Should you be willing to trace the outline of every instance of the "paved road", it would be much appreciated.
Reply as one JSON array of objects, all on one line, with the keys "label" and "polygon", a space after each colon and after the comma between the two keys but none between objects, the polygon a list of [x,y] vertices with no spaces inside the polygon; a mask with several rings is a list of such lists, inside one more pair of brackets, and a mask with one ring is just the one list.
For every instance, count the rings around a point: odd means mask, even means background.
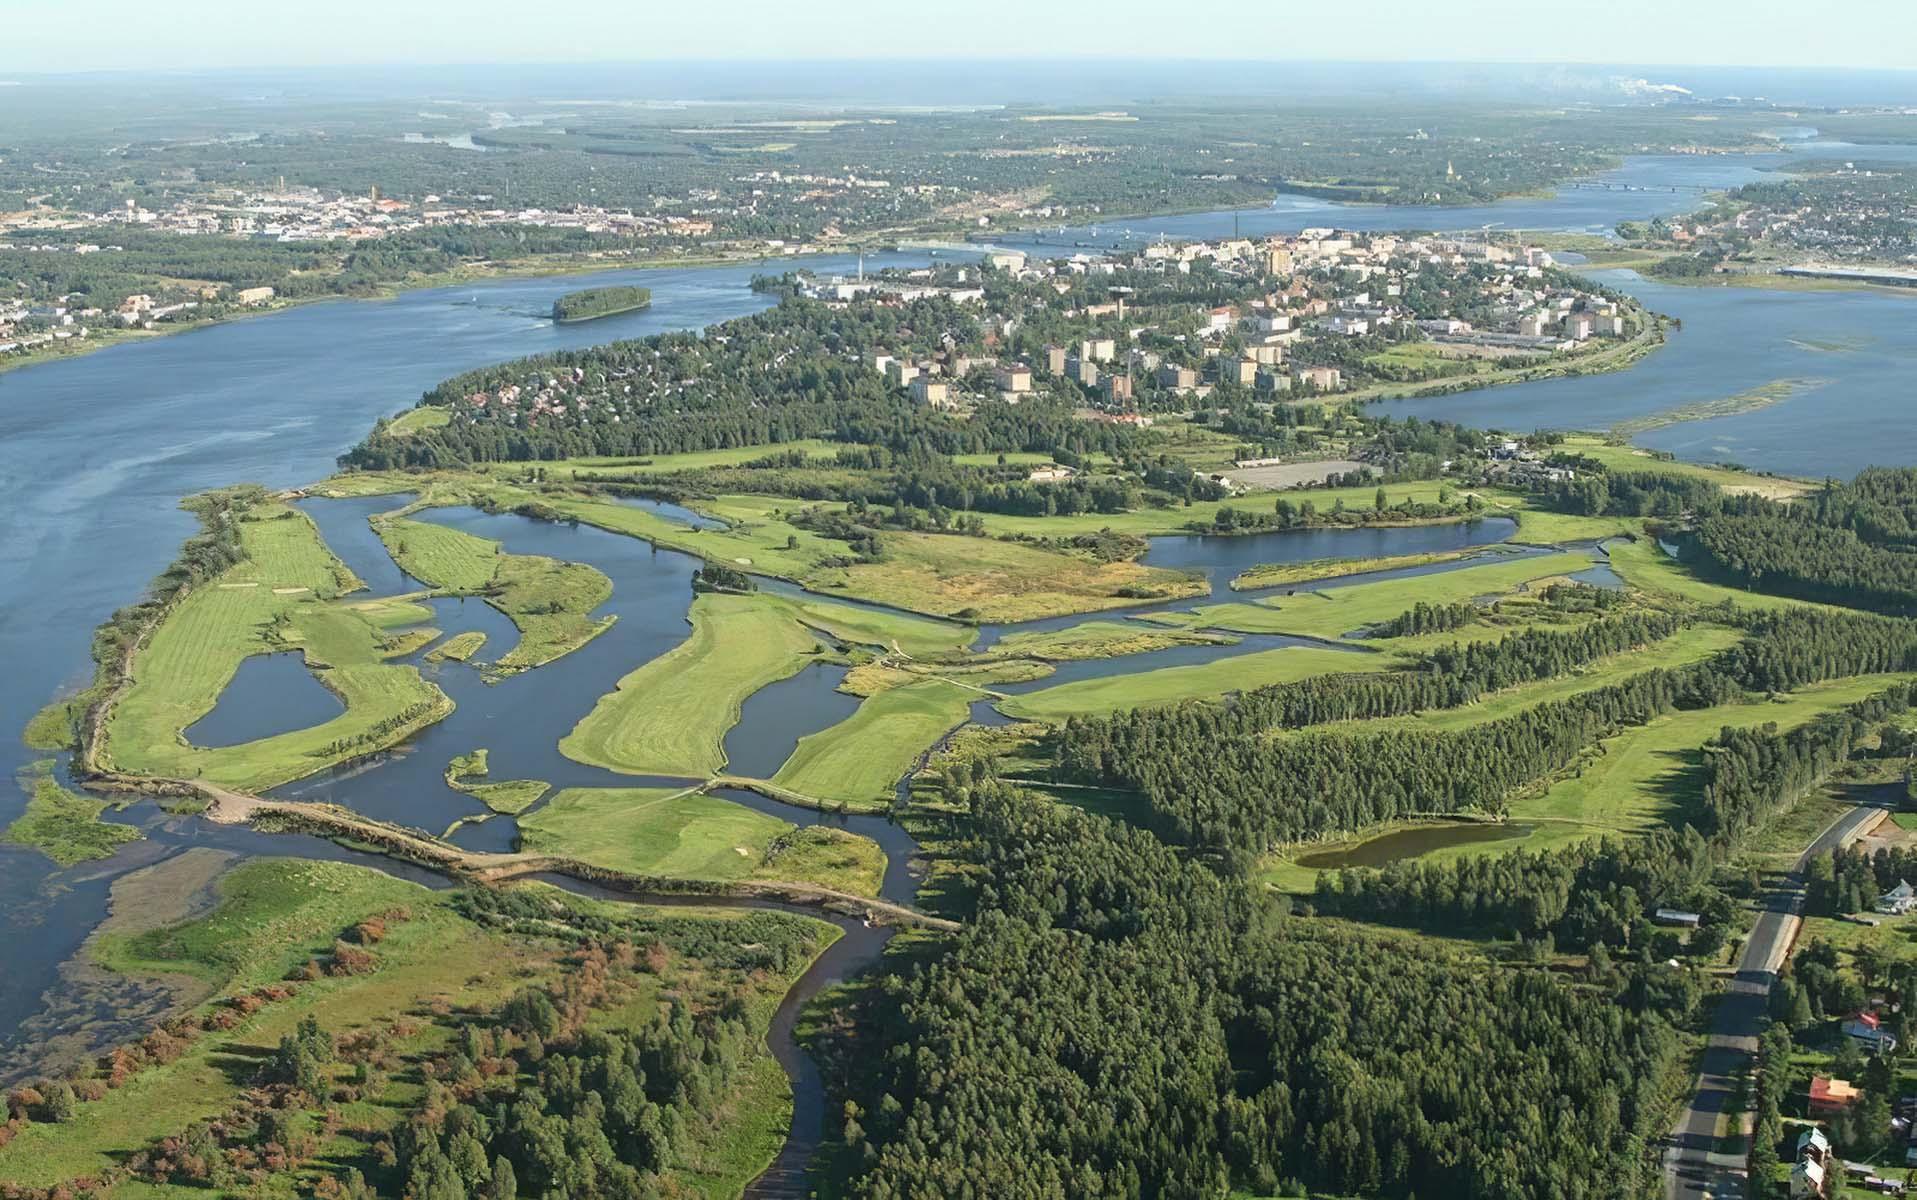
[{"label": "paved road", "polygon": [[1763,899],[1763,908],[1748,937],[1733,978],[1717,1006],[1692,1100],[1672,1130],[1664,1162],[1669,1200],[1739,1200],[1746,1195],[1745,1164],[1741,1155],[1714,1153],[1717,1123],[1735,1098],[1737,1076],[1755,1051],[1772,984],[1798,934],[1806,867],[1813,858],[1858,839],[1884,818],[1887,810],[1863,805],[1839,817],[1809,845],[1783,881]]}]

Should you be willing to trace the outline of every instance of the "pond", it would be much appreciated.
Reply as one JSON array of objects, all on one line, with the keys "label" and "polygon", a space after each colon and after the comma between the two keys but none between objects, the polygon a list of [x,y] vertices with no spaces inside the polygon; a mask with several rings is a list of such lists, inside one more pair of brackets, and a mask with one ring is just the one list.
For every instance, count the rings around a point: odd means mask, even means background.
[{"label": "pond", "polygon": [[[1330,558],[1368,558],[1449,551],[1506,542],[1517,531],[1517,523],[1508,517],[1491,517],[1471,522],[1427,525],[1308,529],[1233,536],[1197,535],[1155,537],[1142,561],[1146,566],[1197,571],[1213,582],[1214,589],[1222,589],[1231,578],[1256,565],[1278,562],[1290,563]],[[1308,500],[1309,491],[1295,494]]]},{"label": "pond", "polygon": [[1534,831],[1531,825],[1471,822],[1418,825],[1384,834],[1353,844],[1306,853],[1294,859],[1298,866],[1314,869],[1335,869],[1349,867],[1378,867],[1453,847],[1524,839]]},{"label": "pond", "polygon": [[190,745],[211,748],[233,746],[318,725],[336,718],[346,710],[343,702],[306,667],[303,652],[290,651],[252,655],[244,659],[219,697],[215,707],[183,732]]}]

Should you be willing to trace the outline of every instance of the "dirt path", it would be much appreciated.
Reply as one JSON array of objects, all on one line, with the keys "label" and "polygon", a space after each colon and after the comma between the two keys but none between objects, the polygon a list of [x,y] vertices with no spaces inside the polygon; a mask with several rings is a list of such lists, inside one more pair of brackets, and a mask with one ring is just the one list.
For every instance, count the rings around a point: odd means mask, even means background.
[{"label": "dirt path", "polygon": [[[205,816],[218,823],[249,824],[263,820],[323,836],[343,836],[378,847],[380,851],[485,885],[536,875],[555,874],[610,887],[637,896],[698,897],[810,907],[863,918],[875,923],[955,931],[960,925],[886,900],[860,896],[816,885],[778,881],[737,881],[723,883],[633,875],[598,867],[564,856],[520,852],[492,853],[469,851],[419,831],[374,820],[331,804],[268,800],[203,782],[193,784],[208,801]],[[790,792],[791,802],[822,806],[819,801]]]}]

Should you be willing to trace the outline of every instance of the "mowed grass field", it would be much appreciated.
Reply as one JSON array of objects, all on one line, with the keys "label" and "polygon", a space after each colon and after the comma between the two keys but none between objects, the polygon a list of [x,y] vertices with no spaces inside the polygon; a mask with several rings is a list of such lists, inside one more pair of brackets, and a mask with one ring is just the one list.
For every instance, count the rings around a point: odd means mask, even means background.
[{"label": "mowed grass field", "polygon": [[766,685],[797,673],[822,651],[822,645],[783,601],[772,597],[707,593],[694,599],[688,614],[692,634],[679,646],[622,677],[615,692],[605,695],[559,744],[562,752],[576,761],[627,773],[705,778],[720,773],[725,764],[722,739],[738,721],[744,700]]},{"label": "mowed grass field", "polygon": [[[451,702],[413,667],[387,663],[381,628],[351,607],[330,598],[359,584],[323,543],[307,516],[283,505],[267,505],[240,524],[249,557],[179,601],[135,660],[132,682],[107,723],[104,749],[106,760],[125,772],[174,777],[201,777],[232,787],[257,791],[310,774],[349,754],[365,754],[396,742],[449,711]],[[285,648],[303,650],[306,662],[345,703],[346,711],[327,723],[235,746],[214,749],[189,746],[181,732],[210,711],[246,656]],[[409,713],[417,715],[377,734],[372,731]],[[353,742],[350,750],[333,749],[341,742]]]},{"label": "mowed grass field", "polygon": [[775,775],[773,783],[819,800],[864,809],[883,808],[893,800],[896,784],[940,738],[967,718],[971,702],[982,697],[981,692],[936,678],[884,690],[865,699],[850,718],[801,739],[791,756]]},{"label": "mowed grass field", "polygon": [[578,648],[609,627],[613,618],[595,619],[590,614],[612,596],[611,580],[588,564],[562,562],[545,556],[506,554],[499,543],[428,521],[399,517],[374,520],[374,527],[398,564],[415,578],[445,591],[481,596],[511,619],[521,634],[518,644],[489,667],[498,674],[534,669]]},{"label": "mowed grass field", "polygon": [[1372,730],[1394,726],[1454,731],[1505,717],[1539,704],[1553,702],[1610,685],[1647,670],[1680,667],[1702,660],[1735,644],[1743,636],[1740,630],[1722,626],[1698,625],[1688,627],[1670,638],[1642,648],[1614,655],[1559,677],[1509,688],[1487,695],[1476,702],[1456,708],[1432,710],[1412,716],[1378,718],[1360,722],[1328,724],[1314,728],[1331,730],[1357,728]]},{"label": "mowed grass field", "polygon": [[[1554,553],[1515,558],[1493,558],[1441,572],[1301,592],[1291,596],[1197,607],[1191,611],[1147,614],[1140,619],[1176,626],[1248,633],[1282,633],[1333,640],[1367,626],[1396,617],[1420,602],[1437,605],[1470,601],[1479,596],[1509,593],[1537,582],[1584,570],[1593,564],[1589,556],[1581,553]],[[1469,635],[1462,630],[1450,639]]]},{"label": "mowed grass field", "polygon": [[1385,669],[1396,664],[1392,656],[1293,646],[1223,658],[1209,663],[1170,667],[1067,683],[1007,697],[996,704],[998,711],[1015,718],[1059,722],[1073,715],[1100,714],[1136,708],[1162,707],[1190,700],[1215,699],[1230,693],[1332,673]]},{"label": "mowed grass field", "polygon": [[592,864],[639,875],[721,881],[761,879],[814,883],[862,895],[876,895],[884,869],[884,855],[870,839],[824,827],[801,828],[722,798],[683,790],[634,788],[566,789],[520,823],[524,850],[575,857]]},{"label": "mowed grass field", "polygon": [[1539,796],[1513,802],[1509,815],[1513,821],[1540,823],[1538,832],[1524,844],[1534,849],[1604,832],[1630,833],[1677,822],[1699,801],[1694,770],[1701,761],[1701,746],[1726,726],[1749,727],[1775,722],[1782,731],[1797,727],[1823,713],[1859,701],[1895,683],[1909,681],[1911,675],[1875,675],[1814,684],[1778,699],[1671,713],[1604,741],[1601,755]]},{"label": "mowed grass field", "polygon": [[[1774,722],[1785,731],[1915,676],[1894,674],[1851,678],[1809,686],[1787,696],[1668,714],[1604,740],[1592,757],[1540,794],[1515,799],[1506,816],[1511,825],[1530,828],[1528,835],[1502,840],[1448,846],[1419,855],[1418,862],[1436,862],[1467,856],[1504,854],[1518,848],[1533,852],[1557,850],[1597,837],[1634,835],[1682,823],[1700,800],[1696,770],[1702,764],[1702,746],[1727,726],[1748,727]],[[1313,890],[1318,872],[1292,861],[1289,852],[1267,857],[1260,876],[1278,889],[1305,895]],[[1357,844],[1390,830],[1370,828],[1339,842],[1310,846],[1312,852]],[[1500,696],[1512,709],[1540,701],[1543,696],[1520,696],[1524,688]],[[1821,808],[1811,814],[1817,830],[1829,822]],[[1801,851],[1804,839],[1792,838],[1790,857]]]}]

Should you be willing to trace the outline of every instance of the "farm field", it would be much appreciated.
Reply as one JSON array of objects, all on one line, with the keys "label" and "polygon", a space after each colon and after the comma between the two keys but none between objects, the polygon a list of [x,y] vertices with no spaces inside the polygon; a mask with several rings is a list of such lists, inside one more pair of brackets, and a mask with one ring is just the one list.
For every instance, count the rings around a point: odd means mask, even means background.
[{"label": "farm field", "polygon": [[817,884],[861,895],[876,895],[885,864],[883,853],[869,839],[821,826],[797,829],[792,824],[714,796],[682,790],[634,788],[566,789],[520,823],[526,851],[575,857],[597,866],[639,875],[706,880],[766,879]]}]

